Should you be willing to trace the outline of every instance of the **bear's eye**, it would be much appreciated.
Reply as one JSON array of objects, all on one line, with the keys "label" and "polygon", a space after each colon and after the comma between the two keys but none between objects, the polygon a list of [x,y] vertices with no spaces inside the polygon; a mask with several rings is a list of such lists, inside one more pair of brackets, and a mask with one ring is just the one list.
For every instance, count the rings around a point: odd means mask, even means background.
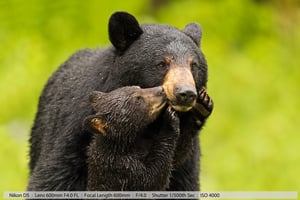
[{"label": "bear's eye", "polygon": [[156,68],[159,70],[164,70],[168,69],[168,64],[164,61],[162,61],[160,62],[156,65]]},{"label": "bear's eye", "polygon": [[141,96],[137,96],[135,99],[135,103],[138,105],[145,103],[144,102],[144,98]]},{"label": "bear's eye", "polygon": [[193,61],[190,65],[192,70],[193,69],[199,68],[199,67],[198,63]]}]

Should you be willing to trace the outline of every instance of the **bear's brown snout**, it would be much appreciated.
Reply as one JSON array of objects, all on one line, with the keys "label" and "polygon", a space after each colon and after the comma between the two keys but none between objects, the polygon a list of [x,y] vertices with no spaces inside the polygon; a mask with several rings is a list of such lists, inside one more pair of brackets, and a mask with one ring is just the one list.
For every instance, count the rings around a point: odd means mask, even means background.
[{"label": "bear's brown snout", "polygon": [[172,62],[171,62],[169,70],[166,75],[163,83],[163,87],[167,97],[168,101],[168,102],[176,111],[185,112],[189,111],[195,104],[197,96],[197,95],[194,78],[191,69],[188,65],[184,65],[172,64]]}]

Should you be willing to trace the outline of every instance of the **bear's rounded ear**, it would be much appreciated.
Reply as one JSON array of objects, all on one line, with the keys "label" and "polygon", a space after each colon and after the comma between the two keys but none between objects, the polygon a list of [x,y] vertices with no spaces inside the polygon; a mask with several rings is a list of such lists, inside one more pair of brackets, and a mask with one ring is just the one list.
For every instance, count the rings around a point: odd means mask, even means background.
[{"label": "bear's rounded ear", "polygon": [[109,24],[109,38],[114,47],[118,50],[122,52],[128,48],[143,32],[138,22],[135,17],[130,14],[126,12],[116,12],[110,17]]},{"label": "bear's rounded ear", "polygon": [[183,30],[183,34],[184,33],[190,37],[197,45],[199,47],[200,47],[202,35],[202,30],[199,24],[197,23],[190,23],[188,24],[187,24]]},{"label": "bear's rounded ear", "polygon": [[106,93],[98,91],[94,91],[90,93],[89,98],[90,103],[91,103],[94,110],[97,111],[98,109],[97,110],[98,105],[100,105],[101,104],[100,99],[103,98],[103,97]]},{"label": "bear's rounded ear", "polygon": [[107,126],[106,122],[102,119],[96,116],[90,116],[83,120],[83,126],[84,130],[85,130],[91,133],[97,134],[99,133],[106,137],[107,134],[107,130],[106,132]]}]

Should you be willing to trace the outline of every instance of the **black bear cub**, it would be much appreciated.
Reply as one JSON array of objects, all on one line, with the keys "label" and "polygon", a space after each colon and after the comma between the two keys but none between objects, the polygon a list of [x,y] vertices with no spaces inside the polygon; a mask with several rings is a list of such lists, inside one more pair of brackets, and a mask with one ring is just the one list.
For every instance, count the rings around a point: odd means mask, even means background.
[{"label": "black bear cub", "polygon": [[[116,191],[147,190],[151,191],[164,190],[167,188],[172,168],[174,151],[179,132],[179,119],[176,113],[169,107],[165,110],[166,100],[162,87],[158,87],[143,89],[137,86],[129,86],[120,88],[108,93],[98,92],[94,92],[90,95],[90,99],[93,109],[96,113],[87,117],[84,121],[83,127],[90,133],[93,133],[93,138],[87,152],[88,174],[87,190],[102,191]],[[150,149],[144,148],[143,144],[148,143],[142,133],[145,128],[156,119],[161,112],[164,112],[162,116],[164,119],[164,130],[157,133]]]}]

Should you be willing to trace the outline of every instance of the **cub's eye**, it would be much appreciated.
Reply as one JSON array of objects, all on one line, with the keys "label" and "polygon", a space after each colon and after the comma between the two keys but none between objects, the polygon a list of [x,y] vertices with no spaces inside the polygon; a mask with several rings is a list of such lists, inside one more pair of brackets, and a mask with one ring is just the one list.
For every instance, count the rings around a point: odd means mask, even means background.
[{"label": "cub's eye", "polygon": [[144,102],[144,98],[141,96],[137,96],[135,99],[135,103],[138,105],[145,103]]},{"label": "cub's eye", "polygon": [[159,70],[166,70],[168,68],[168,64],[166,62],[162,61],[156,65],[156,68]]}]

